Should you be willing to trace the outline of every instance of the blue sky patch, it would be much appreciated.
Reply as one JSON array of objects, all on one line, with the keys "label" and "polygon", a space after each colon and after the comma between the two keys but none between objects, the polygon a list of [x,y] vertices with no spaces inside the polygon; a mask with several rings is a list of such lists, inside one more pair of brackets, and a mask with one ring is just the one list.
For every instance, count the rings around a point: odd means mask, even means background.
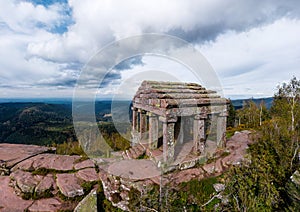
[{"label": "blue sky patch", "polygon": [[28,0],[26,1],[31,2],[35,5],[42,5],[46,7],[53,4],[58,3],[62,4],[66,4],[69,2],[66,0]]}]

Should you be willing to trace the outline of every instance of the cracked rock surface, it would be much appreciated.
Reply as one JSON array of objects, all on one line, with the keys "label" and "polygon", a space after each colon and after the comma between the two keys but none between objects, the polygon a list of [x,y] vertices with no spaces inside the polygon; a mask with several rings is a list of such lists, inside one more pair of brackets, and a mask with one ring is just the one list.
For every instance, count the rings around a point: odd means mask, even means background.
[{"label": "cracked rock surface", "polygon": [[80,156],[59,155],[52,153],[54,149],[33,145],[11,144],[0,144],[0,211],[23,211],[55,211],[74,210],[78,203],[89,191],[85,190],[84,185],[91,183],[91,189],[93,189],[94,182],[99,180],[98,174],[94,162],[89,159],[85,159]]}]

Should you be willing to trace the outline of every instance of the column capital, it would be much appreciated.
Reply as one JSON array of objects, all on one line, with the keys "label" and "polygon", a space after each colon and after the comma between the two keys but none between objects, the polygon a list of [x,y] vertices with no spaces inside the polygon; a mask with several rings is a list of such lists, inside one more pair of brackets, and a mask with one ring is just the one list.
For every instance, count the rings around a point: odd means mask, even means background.
[{"label": "column capital", "polygon": [[147,110],[147,114],[146,112],[147,116],[152,117],[157,117],[158,115],[151,112],[148,112]]},{"label": "column capital", "polygon": [[194,119],[197,120],[203,119],[207,119],[207,115],[208,116],[206,113],[200,113],[202,114],[198,114],[194,116]]},{"label": "column capital", "polygon": [[131,110],[136,111],[139,109],[137,108],[132,106],[131,109]]}]

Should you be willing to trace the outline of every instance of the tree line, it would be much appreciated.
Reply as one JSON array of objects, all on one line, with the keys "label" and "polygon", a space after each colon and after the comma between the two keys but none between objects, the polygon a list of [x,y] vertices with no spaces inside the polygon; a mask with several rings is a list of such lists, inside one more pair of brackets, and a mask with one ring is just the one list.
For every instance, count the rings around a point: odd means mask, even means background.
[{"label": "tree line", "polygon": [[230,210],[237,211],[300,211],[300,182],[296,183],[292,180],[294,175],[299,177],[300,159],[299,143],[300,133],[300,81],[294,76],[288,83],[284,83],[277,88],[272,107],[268,110],[262,101],[258,106],[251,101],[245,103],[242,109],[236,111],[231,107],[229,111],[230,115],[228,126],[231,127],[250,128],[255,130],[254,137],[255,142],[249,146],[249,151],[248,158],[242,165],[233,167],[227,174],[227,192],[230,202]]}]

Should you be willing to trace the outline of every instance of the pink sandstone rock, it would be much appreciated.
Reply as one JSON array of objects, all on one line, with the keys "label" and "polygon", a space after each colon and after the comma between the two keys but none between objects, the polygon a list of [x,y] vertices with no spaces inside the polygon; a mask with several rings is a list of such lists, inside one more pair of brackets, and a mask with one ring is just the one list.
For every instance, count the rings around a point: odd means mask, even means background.
[{"label": "pink sandstone rock", "polygon": [[54,190],[56,186],[53,175],[51,174],[46,175],[48,176],[43,177],[43,178],[37,186],[36,185],[35,191],[38,195],[43,193],[47,191],[48,190]]},{"label": "pink sandstone rock", "polygon": [[209,174],[213,174],[215,170],[215,163],[214,162],[207,164],[203,165],[203,167],[202,167],[204,171],[208,173]]},{"label": "pink sandstone rock", "polygon": [[41,212],[43,211],[48,212],[52,212],[59,211],[61,208],[62,203],[56,198],[46,198],[48,199],[44,199],[36,200],[28,209],[28,211],[33,212]]},{"label": "pink sandstone rock", "polygon": [[226,146],[230,148],[237,148],[241,146],[242,145],[246,144],[251,143],[251,141],[249,137],[249,134],[248,133],[240,132],[236,132],[227,142]]},{"label": "pink sandstone rock", "polygon": [[56,177],[57,177],[56,182],[57,185],[62,194],[66,196],[67,197],[71,197],[80,196],[84,194],[83,188],[81,187],[79,179],[73,174],[63,173],[65,174],[57,174]]},{"label": "pink sandstone rock", "polygon": [[66,171],[73,170],[75,161],[80,159],[80,156],[57,155],[55,154],[41,154],[28,159],[22,162],[15,166],[13,170],[19,169],[26,170],[35,170],[40,168],[51,169],[62,171]]},{"label": "pink sandstone rock", "polygon": [[197,179],[199,180],[204,178],[204,173],[203,169],[199,168],[190,168],[192,169],[181,170],[183,171],[173,173],[167,178],[171,179],[173,185],[177,185],[183,182],[187,182],[193,179]]},{"label": "pink sandstone rock", "polygon": [[233,154],[235,153],[231,154],[222,159],[222,163],[224,167],[227,167],[231,165],[236,165],[241,163],[244,158],[244,155],[240,154]]},{"label": "pink sandstone rock", "polygon": [[246,154],[248,146],[248,144],[252,143],[251,139],[249,137],[249,132],[247,131],[245,132],[236,132],[227,143],[227,148],[231,153],[227,156],[223,158],[222,159],[222,165],[227,168],[228,167],[231,165],[234,165],[239,164],[243,161],[244,157]]},{"label": "pink sandstone rock", "polygon": [[23,200],[21,197],[17,196],[14,190],[11,186],[9,186],[10,181],[10,177],[8,176],[0,176],[0,186],[1,184],[0,193],[0,211],[7,212],[22,212],[26,210],[33,202],[32,200]]},{"label": "pink sandstone rock", "polygon": [[22,192],[23,193],[33,193],[33,192],[35,188],[42,178],[42,176],[37,175],[33,175],[29,172],[27,172],[20,170],[18,170],[14,172],[9,176],[16,182],[16,184],[18,187]]},{"label": "pink sandstone rock", "polygon": [[220,157],[215,163],[215,170],[213,170],[217,173],[221,173],[225,170],[224,169],[222,165],[222,160]]},{"label": "pink sandstone rock", "polygon": [[90,182],[99,180],[98,174],[97,173],[95,169],[93,168],[88,168],[80,170],[76,173],[76,175],[77,177],[85,181],[86,181]]},{"label": "pink sandstone rock", "polygon": [[92,160],[88,159],[89,160],[85,160],[81,162],[75,164],[74,168],[77,170],[87,168],[94,168],[95,166],[94,162]]},{"label": "pink sandstone rock", "polygon": [[11,144],[1,143],[0,146],[0,166],[6,165],[4,166],[9,167],[11,167],[20,162],[35,155],[51,150],[51,148],[40,146],[33,145],[17,144]]}]

